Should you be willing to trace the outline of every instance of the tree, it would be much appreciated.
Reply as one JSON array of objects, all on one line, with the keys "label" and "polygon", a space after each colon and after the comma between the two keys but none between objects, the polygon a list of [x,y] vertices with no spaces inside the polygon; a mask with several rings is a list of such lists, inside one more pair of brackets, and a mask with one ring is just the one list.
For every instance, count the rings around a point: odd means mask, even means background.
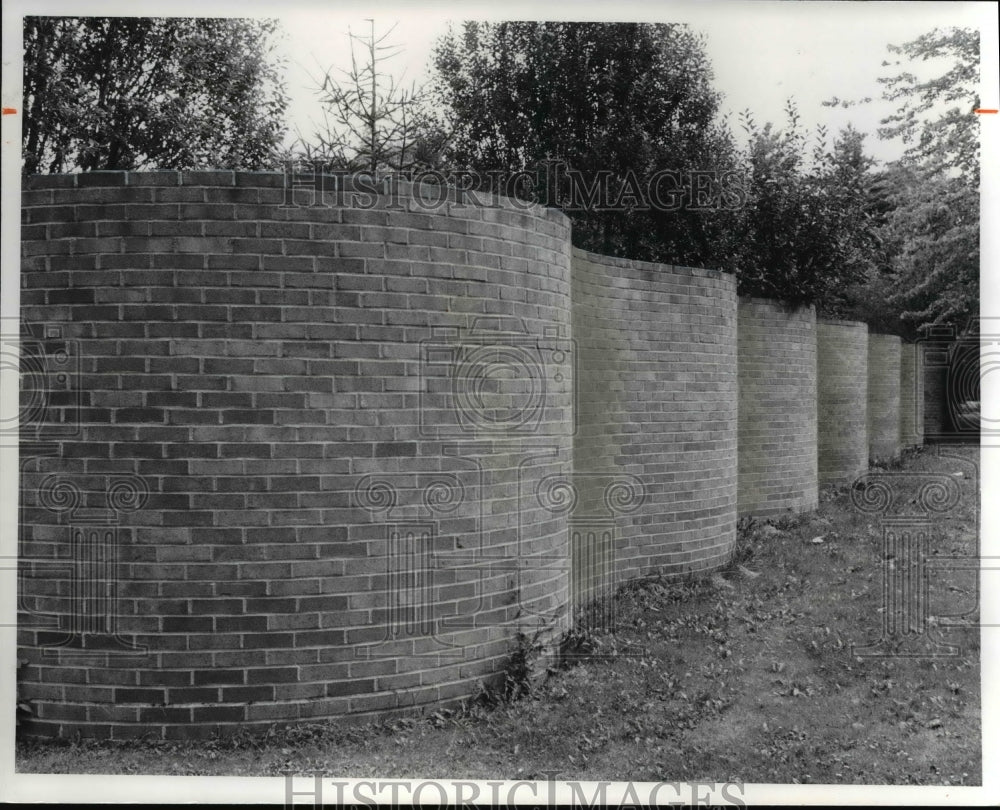
[{"label": "tree", "polygon": [[[388,63],[401,52],[401,47],[387,43],[396,25],[381,35],[376,35],[374,21],[370,19],[370,33],[365,37],[349,32],[351,66],[340,79],[335,78],[333,68],[327,69],[319,85],[320,100],[324,108],[325,127],[314,133],[311,141],[301,140],[300,155],[310,160],[321,159],[342,170],[376,173],[383,170],[404,171],[429,161],[428,149],[434,135],[427,132],[431,127],[425,108],[426,92],[412,83],[407,89],[386,69]],[[362,59],[358,58],[355,45],[361,45]]]},{"label": "tree", "polygon": [[[688,205],[672,210],[635,197],[660,172],[675,172],[680,182],[692,171],[726,171],[733,151],[727,132],[715,119],[719,103],[703,41],[683,25],[624,23],[503,22],[499,24],[468,22],[440,39],[434,52],[435,92],[451,141],[448,157],[454,168],[476,172],[498,191],[501,177],[527,173],[546,180],[522,191],[526,197],[562,207],[573,221],[575,243],[588,249],[632,258],[714,266],[723,263],[717,217]],[[553,178],[557,164],[579,174],[574,189],[584,195],[593,189],[595,204],[575,205],[570,175]]]},{"label": "tree", "polygon": [[286,98],[279,65],[272,59],[271,42],[277,22],[235,19],[25,17],[24,30],[24,88],[23,173],[28,174],[110,169],[257,168],[265,166],[283,135]]},{"label": "tree", "polygon": [[945,323],[962,326],[979,312],[979,202],[980,170],[978,105],[979,32],[965,29],[935,30],[911,42],[888,48],[912,61],[947,60],[950,66],[940,75],[923,81],[907,70],[881,80],[885,99],[902,103],[899,109],[881,122],[880,138],[901,138],[908,148],[901,159],[890,167],[892,207],[883,229],[884,239],[898,246],[892,262],[893,279],[889,304],[899,309],[900,317],[915,327]]},{"label": "tree", "polygon": [[761,129],[747,112],[743,118],[750,142],[742,157],[747,177],[745,205],[733,216],[734,257],[740,294],[776,298],[793,303],[816,303],[826,314],[836,312],[846,289],[864,280],[871,270],[876,242],[876,220],[868,202],[873,160],[863,152],[863,135],[848,126],[829,146],[825,129],[819,127],[811,151],[794,103],[787,103],[788,124],[784,130],[776,130],[770,122]]}]

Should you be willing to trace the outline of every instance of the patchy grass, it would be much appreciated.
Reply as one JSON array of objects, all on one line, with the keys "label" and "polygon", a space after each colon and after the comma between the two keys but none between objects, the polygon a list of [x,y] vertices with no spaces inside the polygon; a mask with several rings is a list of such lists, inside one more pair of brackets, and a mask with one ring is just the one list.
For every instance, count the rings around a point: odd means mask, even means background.
[{"label": "patchy grass", "polygon": [[[617,634],[572,638],[576,664],[551,675],[541,687],[512,700],[521,690],[486,694],[460,712],[443,711],[347,729],[332,722],[207,743],[20,742],[16,765],[18,772],[249,775],[314,774],[359,777],[547,778],[629,780],[695,780],[781,783],[970,785],[981,783],[978,606],[975,571],[934,569],[930,578],[930,613],[937,617],[965,615],[942,637],[959,648],[953,657],[878,658],[853,656],[851,648],[879,637],[882,617],[881,527],[878,518],[853,508],[849,490],[826,493],[817,513],[764,523],[744,519],[734,560],[724,571],[699,579],[646,581],[626,587],[619,596]],[[962,492],[959,504],[936,518],[929,541],[930,555],[976,555],[978,525],[978,447],[937,447],[907,456],[894,472],[950,474]],[[913,506],[919,497],[920,481],[894,481],[897,504]]]}]

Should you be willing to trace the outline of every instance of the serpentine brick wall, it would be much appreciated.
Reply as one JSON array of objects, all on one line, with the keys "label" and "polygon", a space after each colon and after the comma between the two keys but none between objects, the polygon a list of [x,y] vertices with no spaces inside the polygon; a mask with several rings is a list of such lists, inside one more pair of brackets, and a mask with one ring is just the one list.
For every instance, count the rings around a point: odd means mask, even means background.
[{"label": "serpentine brick wall", "polygon": [[895,335],[869,334],[868,353],[868,425],[869,457],[874,460],[887,460],[897,457],[900,451],[900,421],[901,339]]},{"label": "serpentine brick wall", "polygon": [[[558,211],[446,204],[435,210],[378,196],[370,209],[315,202],[310,188],[300,190],[301,204],[284,208],[283,176],[225,172],[89,173],[28,179],[24,196],[22,318],[39,333],[38,351],[50,359],[63,350],[80,371],[78,398],[53,399],[34,436],[22,431],[22,557],[27,568],[19,640],[30,661],[23,688],[37,709],[32,729],[41,734],[188,737],[271,722],[381,711],[469,696],[505,665],[518,631],[555,633],[567,626],[566,514],[519,495],[568,469],[572,454],[569,223]],[[61,434],[59,418],[79,429]]]},{"label": "serpentine brick wall", "polygon": [[868,391],[868,328],[866,323],[820,320],[817,324],[817,376],[818,464],[819,484],[845,485],[851,483],[868,468],[869,453],[867,419]]},{"label": "serpentine brick wall", "polygon": [[923,395],[924,385],[923,380],[924,364],[922,360],[922,344],[902,343],[901,348],[900,373],[900,437],[902,448],[923,445],[924,422],[923,411]]},{"label": "serpentine brick wall", "polygon": [[[546,657],[571,624],[602,623],[615,586],[636,577],[710,570],[724,564],[734,545],[737,511],[764,514],[815,507],[817,482],[817,361],[820,403],[843,427],[865,419],[858,392],[868,388],[873,439],[899,444],[900,345],[845,325],[816,325],[814,312],[754,299],[737,306],[734,277],[719,272],[608,258],[570,248],[570,223],[561,213],[501,199],[475,201],[427,186],[374,189],[355,177],[351,193],[338,193],[334,178],[299,178],[292,192],[281,175],[191,171],[32,177],[24,182],[22,214],[19,651],[30,663],[19,674],[23,696],[36,708],[26,731],[39,735],[189,738],[306,719],[383,714],[471,697],[483,681],[501,677],[522,634],[540,639]],[[820,432],[821,469],[845,474],[860,463],[845,432]]]},{"label": "serpentine brick wall", "polygon": [[817,504],[816,321],[814,307],[789,308],[778,302],[762,299],[741,299],[738,308],[739,408],[739,514],[766,516],[814,509]]},{"label": "serpentine brick wall", "polygon": [[[582,582],[584,594],[591,594],[613,569],[619,581],[659,572],[670,574],[708,569],[724,562],[735,540],[736,502],[736,302],[734,277],[717,272],[610,258],[574,249],[572,259],[574,340],[579,358],[580,380],[574,442],[574,480],[579,496],[571,516],[571,533],[589,554],[575,553],[574,582]],[[604,539],[598,554],[587,548],[587,537]]]}]

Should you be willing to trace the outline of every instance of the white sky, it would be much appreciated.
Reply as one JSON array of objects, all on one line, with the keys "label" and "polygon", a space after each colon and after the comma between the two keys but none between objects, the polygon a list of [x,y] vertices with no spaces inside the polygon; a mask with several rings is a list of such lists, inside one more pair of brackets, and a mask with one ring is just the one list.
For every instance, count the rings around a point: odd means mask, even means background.
[{"label": "white sky", "polygon": [[[811,132],[819,123],[828,126],[831,136],[849,122],[868,135],[867,151],[882,160],[895,159],[901,152],[900,143],[880,142],[875,133],[878,123],[893,107],[882,101],[877,78],[888,71],[880,63],[899,58],[887,52],[887,44],[902,44],[936,27],[996,25],[993,4],[946,2],[740,2],[615,3],[615,19],[687,23],[707,36],[707,47],[714,71],[716,88],[724,93],[722,112],[729,115],[731,127],[740,136],[738,113],[749,108],[758,122],[785,123],[784,106],[789,96],[797,102],[803,125]],[[490,5],[481,3],[385,4],[339,3],[333,12],[328,4],[301,2],[277,12],[288,35],[284,47],[289,58],[288,85],[292,98],[291,119],[306,134],[322,118],[310,78],[332,64],[345,64],[348,25],[355,32],[367,32],[366,17],[374,17],[379,32],[398,22],[391,40],[406,47],[396,63],[409,80],[426,77],[431,49],[448,24],[466,19],[607,19],[607,5],[506,3]],[[846,110],[823,107],[820,102],[836,96],[842,99],[873,98],[872,104]],[[983,93],[982,105],[996,107],[996,100]]]}]

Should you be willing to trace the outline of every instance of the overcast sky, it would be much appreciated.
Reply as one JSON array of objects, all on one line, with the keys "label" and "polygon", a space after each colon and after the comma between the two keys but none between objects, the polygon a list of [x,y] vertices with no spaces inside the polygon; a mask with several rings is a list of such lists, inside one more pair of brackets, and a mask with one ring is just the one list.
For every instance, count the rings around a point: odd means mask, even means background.
[{"label": "overcast sky", "polygon": [[[832,134],[849,122],[866,134],[868,151],[882,161],[899,157],[901,145],[877,140],[878,120],[893,109],[880,100],[881,90],[876,78],[888,74],[881,62],[898,59],[885,46],[909,41],[935,27],[995,25],[995,5],[982,3],[927,2],[738,2],[662,3],[656,4],[615,3],[614,8],[617,19],[688,23],[706,36],[717,89],[725,93],[722,110],[739,136],[738,113],[749,108],[759,122],[784,123],[784,104],[789,97],[796,100],[804,126],[827,125]],[[344,64],[348,27],[357,32],[367,31],[366,17],[374,17],[378,31],[399,23],[391,39],[406,47],[395,63],[410,79],[425,77],[433,43],[446,29],[449,21],[468,19],[607,19],[608,5],[504,3],[500,4],[450,3],[377,5],[341,2],[334,13],[328,4],[301,2],[277,12],[287,32],[285,48],[289,58],[288,86],[292,96],[291,121],[305,132],[311,132],[311,120],[321,120],[311,78],[332,64]],[[835,96],[844,99],[874,98],[874,102],[861,108],[831,109],[820,103]],[[984,95],[983,106],[998,106]]]}]

